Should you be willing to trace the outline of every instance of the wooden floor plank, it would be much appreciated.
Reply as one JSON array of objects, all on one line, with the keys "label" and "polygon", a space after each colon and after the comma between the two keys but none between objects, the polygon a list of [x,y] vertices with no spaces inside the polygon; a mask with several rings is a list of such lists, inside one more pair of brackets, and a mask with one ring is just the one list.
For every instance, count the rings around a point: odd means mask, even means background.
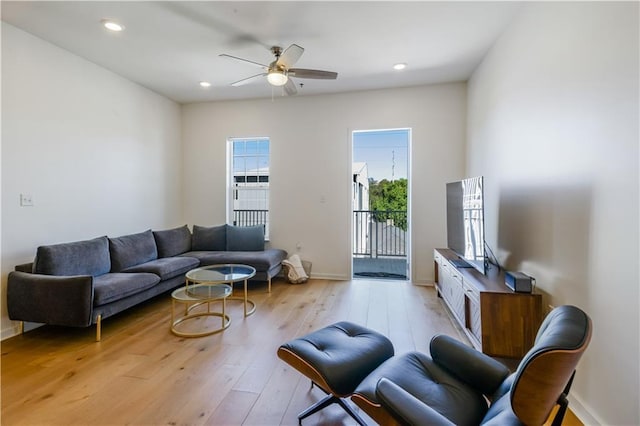
[{"label": "wooden floor plank", "polygon": [[224,399],[205,423],[207,425],[238,425],[242,424],[250,411],[259,395],[256,393],[232,390],[226,394]]},{"label": "wooden floor plank", "polygon": [[[415,350],[415,345],[412,333],[412,328],[410,324],[418,319],[410,317],[410,312],[409,305],[416,303],[414,297],[406,297],[407,293],[410,288],[402,288],[401,292],[396,290],[388,292],[389,303],[388,314],[388,336],[393,343],[396,353],[403,353]],[[411,286],[410,283],[402,282],[398,284],[404,287]]]}]

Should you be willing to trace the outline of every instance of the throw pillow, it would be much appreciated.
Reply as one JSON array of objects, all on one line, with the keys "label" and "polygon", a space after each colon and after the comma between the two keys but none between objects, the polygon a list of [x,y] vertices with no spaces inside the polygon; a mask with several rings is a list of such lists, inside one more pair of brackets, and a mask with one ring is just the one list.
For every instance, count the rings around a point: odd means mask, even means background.
[{"label": "throw pillow", "polygon": [[187,252],[191,250],[191,242],[192,236],[186,224],[185,226],[167,230],[153,231],[153,235],[157,246],[158,256],[160,258],[172,257]]},{"label": "throw pillow", "polygon": [[227,224],[210,227],[206,227],[195,225],[193,227],[191,251],[225,251],[227,243]]},{"label": "throw pillow", "polygon": [[109,249],[111,257],[111,272],[119,272],[126,268],[153,260],[157,259],[157,247],[151,229],[141,233],[128,235],[115,238],[109,238]]},{"label": "throw pillow", "polygon": [[263,251],[265,246],[264,235],[264,225],[249,226],[243,227],[229,225],[227,229],[227,251]]},{"label": "throw pillow", "polygon": [[35,262],[34,260],[33,272],[38,274],[63,276],[84,275],[98,276],[109,272],[111,267],[108,238],[105,235],[94,239],[74,242],[43,246],[38,247]]}]

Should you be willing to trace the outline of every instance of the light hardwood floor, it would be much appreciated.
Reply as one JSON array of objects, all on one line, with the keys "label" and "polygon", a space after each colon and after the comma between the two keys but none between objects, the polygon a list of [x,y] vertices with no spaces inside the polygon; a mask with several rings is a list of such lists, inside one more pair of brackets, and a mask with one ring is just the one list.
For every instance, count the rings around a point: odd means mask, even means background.
[{"label": "light hardwood floor", "polygon": [[[399,281],[337,281],[313,280],[301,285],[291,285],[276,279],[271,294],[267,293],[266,284],[254,286],[248,292],[257,305],[256,313],[244,319],[241,302],[229,301],[226,306],[232,322],[228,329],[218,334],[200,338],[180,338],[170,333],[171,299],[167,294],[104,321],[101,342],[94,342],[94,328],[78,329],[46,326],[1,342],[1,423],[5,425],[296,425],[298,413],[324,395],[318,388],[311,389],[309,381],[276,357],[276,350],[281,343],[340,320],[353,321],[382,332],[391,339],[398,353],[414,350],[427,351],[430,338],[437,333],[445,333],[460,337],[431,287],[422,287]],[[309,418],[304,424],[345,425],[356,424],[337,406],[332,406]],[[200,326],[218,326],[219,318],[195,321]]]}]

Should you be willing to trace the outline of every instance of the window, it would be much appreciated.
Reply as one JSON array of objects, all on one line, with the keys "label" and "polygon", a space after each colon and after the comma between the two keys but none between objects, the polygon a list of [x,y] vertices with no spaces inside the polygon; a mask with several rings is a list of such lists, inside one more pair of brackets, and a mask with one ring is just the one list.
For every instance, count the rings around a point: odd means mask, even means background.
[{"label": "window", "polygon": [[230,188],[229,221],[233,225],[242,226],[265,225],[265,237],[269,236],[269,183],[270,143],[269,138],[260,138],[234,138],[229,140],[229,156],[230,160],[229,175]]}]

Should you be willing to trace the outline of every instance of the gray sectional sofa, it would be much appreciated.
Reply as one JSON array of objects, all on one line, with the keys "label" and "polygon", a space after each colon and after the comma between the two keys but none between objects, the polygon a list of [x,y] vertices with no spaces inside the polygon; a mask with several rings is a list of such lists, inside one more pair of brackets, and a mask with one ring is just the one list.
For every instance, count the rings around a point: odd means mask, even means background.
[{"label": "gray sectional sofa", "polygon": [[255,280],[268,281],[268,287],[271,292],[271,280],[280,270],[287,253],[279,249],[265,249],[263,226],[240,227],[225,225],[206,227],[194,225],[193,234],[185,224],[179,228],[157,231],[148,231],[114,238],[104,236],[88,240],[38,247],[34,262],[17,266],[8,276],[7,301],[9,318],[13,320],[65,326],[86,327],[96,324],[96,339],[100,341],[102,320],[157,295],[184,284],[186,272],[196,267],[215,264],[238,263],[253,266],[256,270]]}]

